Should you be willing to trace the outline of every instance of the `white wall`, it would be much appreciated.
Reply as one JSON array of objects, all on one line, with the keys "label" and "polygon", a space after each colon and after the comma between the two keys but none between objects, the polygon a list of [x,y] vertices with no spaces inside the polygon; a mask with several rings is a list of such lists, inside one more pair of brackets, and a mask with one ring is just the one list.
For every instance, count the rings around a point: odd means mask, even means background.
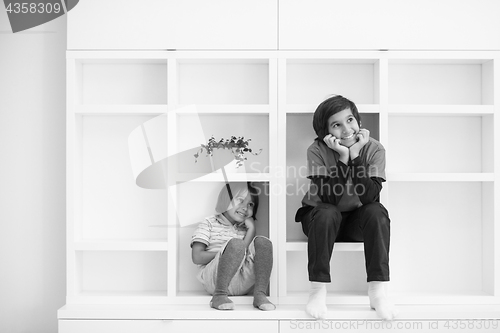
[{"label": "white wall", "polygon": [[0,333],[57,333],[57,309],[64,305],[65,301],[65,76],[66,16],[25,32],[12,34],[3,3],[0,7]]}]

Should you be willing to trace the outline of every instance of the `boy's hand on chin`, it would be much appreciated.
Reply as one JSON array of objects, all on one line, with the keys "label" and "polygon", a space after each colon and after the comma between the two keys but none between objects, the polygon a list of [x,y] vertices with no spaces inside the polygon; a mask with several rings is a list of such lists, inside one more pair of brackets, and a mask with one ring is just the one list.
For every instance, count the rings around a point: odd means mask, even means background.
[{"label": "boy's hand on chin", "polygon": [[357,140],[358,141],[349,148],[349,149],[351,160],[354,159],[359,156],[359,153],[364,146],[368,143],[370,136],[370,131],[366,129],[360,129],[357,135],[356,134]]},{"label": "boy's hand on chin", "polygon": [[349,148],[340,144],[340,139],[337,138],[331,134],[329,134],[325,136],[323,140],[329,148],[339,153],[341,161],[347,164],[348,156],[349,158]]},{"label": "boy's hand on chin", "polygon": [[250,229],[255,227],[255,223],[253,218],[252,217],[248,217],[250,218],[245,219],[244,223],[247,229]]}]

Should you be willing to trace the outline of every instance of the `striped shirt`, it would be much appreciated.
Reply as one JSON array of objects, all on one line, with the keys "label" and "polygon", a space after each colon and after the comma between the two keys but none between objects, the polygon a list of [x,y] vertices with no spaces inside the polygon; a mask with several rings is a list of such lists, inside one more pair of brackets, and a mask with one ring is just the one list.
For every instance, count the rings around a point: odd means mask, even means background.
[{"label": "striped shirt", "polygon": [[226,242],[233,238],[243,239],[245,237],[247,230],[244,224],[240,226],[234,225],[221,214],[210,216],[204,219],[204,221],[200,223],[192,236],[191,245],[192,246],[194,242],[199,242],[207,245],[207,251],[212,252],[218,252]]}]

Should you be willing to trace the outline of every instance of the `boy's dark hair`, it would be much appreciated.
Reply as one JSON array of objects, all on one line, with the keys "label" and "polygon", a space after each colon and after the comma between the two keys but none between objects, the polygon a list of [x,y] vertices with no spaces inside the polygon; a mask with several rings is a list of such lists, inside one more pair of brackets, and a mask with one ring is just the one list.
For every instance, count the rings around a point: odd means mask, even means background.
[{"label": "boy's dark hair", "polygon": [[[232,200],[229,196],[235,197],[237,196],[245,190],[246,190],[250,193],[252,202],[254,203],[253,212],[253,218],[256,219],[256,215],[258,210],[259,202],[259,198],[260,190],[253,185],[249,182],[229,182],[224,185],[219,194],[217,203],[215,209],[217,213],[221,213],[225,212],[228,208]],[[228,192],[228,185],[230,189]]]},{"label": "boy's dark hair", "polygon": [[325,136],[329,133],[328,128],[328,121],[331,116],[346,109],[350,109],[354,117],[357,121],[360,126],[361,122],[360,116],[356,106],[353,102],[346,98],[340,95],[335,95],[321,102],[317,108],[314,114],[313,119],[313,127],[318,137],[315,139],[322,141]]}]

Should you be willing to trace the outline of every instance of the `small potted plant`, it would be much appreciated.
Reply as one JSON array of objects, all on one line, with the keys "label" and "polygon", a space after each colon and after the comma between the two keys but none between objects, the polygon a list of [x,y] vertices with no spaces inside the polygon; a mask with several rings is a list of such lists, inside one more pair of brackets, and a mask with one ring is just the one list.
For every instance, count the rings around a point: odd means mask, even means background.
[{"label": "small potted plant", "polygon": [[[205,150],[208,156],[213,157],[214,149],[223,149],[230,150],[234,158],[237,162],[237,167],[243,166],[244,161],[248,159],[244,156],[247,152],[256,155],[261,154],[262,148],[256,153],[252,152],[252,150],[249,146],[250,139],[245,140],[244,137],[239,137],[233,136],[229,139],[225,139],[221,138],[218,142],[213,136],[208,140],[207,144],[201,144],[199,151],[194,155],[196,163],[201,153]],[[228,191],[231,200],[231,202],[233,198],[226,173],[224,165],[221,165],[220,168],[222,172]]]},{"label": "small potted plant", "polygon": [[231,150],[235,159],[237,162],[237,167],[242,166],[244,161],[247,160],[244,153],[250,153],[254,155],[257,155],[261,153],[262,149],[261,149],[256,153],[252,152],[252,150],[249,146],[250,139],[245,140],[244,137],[239,137],[233,136],[229,139],[225,139],[221,138],[218,142],[213,136],[208,140],[207,144],[201,144],[200,150],[194,155],[196,163],[201,153],[205,150],[207,154],[206,156],[213,156],[214,149],[226,149]]}]

